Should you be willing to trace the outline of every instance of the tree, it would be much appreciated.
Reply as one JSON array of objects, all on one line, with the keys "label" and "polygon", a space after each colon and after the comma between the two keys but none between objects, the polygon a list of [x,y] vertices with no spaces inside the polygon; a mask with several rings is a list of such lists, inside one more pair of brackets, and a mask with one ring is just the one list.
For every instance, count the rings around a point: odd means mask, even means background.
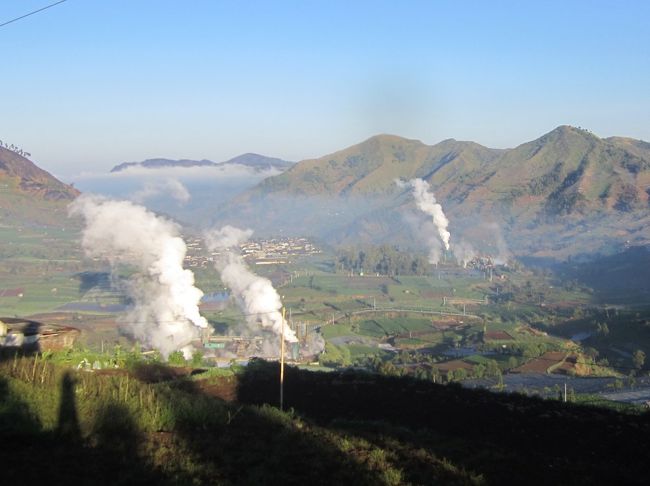
[{"label": "tree", "polygon": [[642,369],[645,363],[645,360],[646,356],[645,352],[639,349],[638,349],[632,354],[632,359],[634,367],[638,370]]},{"label": "tree", "polygon": [[174,351],[169,355],[168,359],[168,363],[171,365],[182,366],[186,364],[186,361],[182,351]]},{"label": "tree", "polygon": [[486,374],[489,376],[496,376],[501,373],[501,371],[499,367],[498,362],[495,360],[489,359],[491,360],[487,360],[486,365]]},{"label": "tree", "polygon": [[434,382],[435,383],[440,381],[440,374],[437,368],[432,367],[429,371],[428,375],[430,380]]},{"label": "tree", "polygon": [[467,371],[463,368],[458,368],[455,370],[450,370],[448,373],[448,380],[451,381],[461,381],[467,378]]},{"label": "tree", "polygon": [[496,389],[502,391],[505,387],[504,381],[503,380],[503,376],[501,372],[499,371],[500,372],[496,375],[497,379],[497,382],[495,386]]},{"label": "tree", "polygon": [[473,368],[473,376],[479,379],[484,377],[486,372],[486,367],[484,364],[480,363]]},{"label": "tree", "polygon": [[398,374],[397,373],[397,369],[395,365],[389,361],[385,362],[384,362],[379,366],[379,370],[378,370],[380,374],[389,376]]},{"label": "tree", "polygon": [[597,334],[602,338],[606,338],[609,334],[609,329],[607,324],[605,323],[598,323],[597,326]]},{"label": "tree", "polygon": [[324,366],[338,367],[341,366],[343,367],[351,365],[351,356],[348,347],[339,347],[327,342],[324,351],[319,358],[320,363]]},{"label": "tree", "polygon": [[592,347],[586,347],[584,351],[586,355],[594,361],[598,358],[599,354],[598,350]]},{"label": "tree", "polygon": [[423,380],[427,379],[427,372],[424,368],[418,367],[415,371],[415,377],[419,379]]},{"label": "tree", "polygon": [[191,361],[192,366],[197,367],[201,366],[203,363],[203,354],[202,352],[198,350],[194,352],[192,356]]}]

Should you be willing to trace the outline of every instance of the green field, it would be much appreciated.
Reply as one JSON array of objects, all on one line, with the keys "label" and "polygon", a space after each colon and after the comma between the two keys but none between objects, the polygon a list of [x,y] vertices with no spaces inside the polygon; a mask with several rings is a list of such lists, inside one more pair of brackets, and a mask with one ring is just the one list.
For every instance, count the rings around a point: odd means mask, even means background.
[{"label": "green field", "polygon": [[[555,328],[592,329],[595,319],[587,309],[593,297],[589,290],[574,284],[564,285],[547,272],[531,271],[519,266],[500,270],[492,281],[485,280],[480,272],[473,273],[454,267],[432,268],[428,275],[416,276],[353,275],[334,272],[333,255],[322,254],[288,265],[255,267],[255,271],[274,280],[294,328],[318,329],[351,363],[373,356],[390,361],[394,355],[385,347],[417,353],[424,352],[438,360],[448,359],[442,352],[459,347],[511,350],[516,360],[522,361],[523,350],[559,349],[570,344],[564,339],[553,336]],[[92,312],[74,311],[76,317],[101,313],[101,306],[123,303],[123,297],[109,289],[82,283],[81,272],[102,270],[102,262],[83,260],[78,244],[79,233],[60,229],[0,228],[0,235],[4,244],[0,250],[0,278],[5,289],[23,289],[23,297],[0,297],[0,315],[26,317],[33,314],[52,312],[67,304],[95,304],[99,307]],[[634,344],[650,353],[650,338],[646,340],[642,325],[629,327],[618,325],[615,316],[611,316],[612,337],[620,350],[614,353],[604,342],[590,342],[612,365],[631,367],[631,359],[620,354],[635,351]],[[233,301],[223,309],[205,311],[205,316],[218,333],[226,333],[238,328],[246,319]],[[194,268],[196,285],[206,293],[224,290],[217,271],[211,268]],[[493,332],[504,331],[511,337],[506,342],[483,337],[484,331]],[[98,343],[105,339],[86,336],[83,343]],[[92,325],[82,326],[84,333],[93,333]],[[532,331],[530,326],[547,331],[546,335]],[[560,332],[565,339],[571,334]]]}]

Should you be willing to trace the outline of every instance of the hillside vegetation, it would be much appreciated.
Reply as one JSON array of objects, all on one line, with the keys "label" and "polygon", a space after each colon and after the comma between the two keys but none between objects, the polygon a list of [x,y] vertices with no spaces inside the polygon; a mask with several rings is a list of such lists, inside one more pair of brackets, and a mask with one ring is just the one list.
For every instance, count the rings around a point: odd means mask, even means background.
[{"label": "hillside vegetation", "polygon": [[306,229],[334,243],[363,240],[376,242],[422,240],[413,227],[412,202],[408,189],[398,188],[394,180],[419,177],[429,182],[451,221],[452,233],[461,233],[476,244],[491,237],[494,225],[499,226],[516,252],[544,257],[565,257],[570,254],[618,251],[627,242],[638,245],[650,243],[649,224],[650,151],[646,142],[616,137],[602,139],[582,129],[563,125],[538,139],[507,150],[490,149],[472,142],[446,140],[433,146],[391,135],[380,135],[348,148],[320,158],[302,161],[282,174],[267,179],[240,197],[220,214],[219,220],[234,222],[243,218],[260,231],[289,233]]},{"label": "hillside vegetation", "polygon": [[4,148],[0,147],[0,225],[7,226],[41,225],[50,226],[63,226],[68,225],[66,208],[67,204],[79,195],[79,190],[60,181],[47,172],[41,169],[25,157]]},{"label": "hillside vegetation", "polygon": [[406,378],[385,377],[361,372],[316,373],[287,369],[285,392],[286,413],[277,410],[277,365],[257,361],[239,373],[225,372],[190,375],[189,370],[142,363],[132,356],[130,368],[101,372],[73,371],[57,356],[7,357],[0,365],[0,431],[3,456],[12,458],[3,467],[3,478],[11,483],[24,483],[44,477],[57,483],[71,481],[81,484],[457,484],[643,484],[649,471],[645,458],[650,435],[648,414],[625,413],[521,396],[469,390]]}]

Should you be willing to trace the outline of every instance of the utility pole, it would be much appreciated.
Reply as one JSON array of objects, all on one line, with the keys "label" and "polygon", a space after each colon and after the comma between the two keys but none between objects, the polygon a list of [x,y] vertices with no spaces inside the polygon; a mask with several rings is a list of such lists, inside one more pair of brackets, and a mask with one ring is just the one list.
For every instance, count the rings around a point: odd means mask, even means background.
[{"label": "utility pole", "polygon": [[282,307],[282,321],[281,340],[280,363],[280,410],[283,411],[283,394],[284,372],[284,354],[285,342],[284,338],[285,330],[285,309],[286,308]]},{"label": "utility pole", "polygon": [[568,402],[567,401],[567,384],[565,381],[564,386],[564,403]]}]

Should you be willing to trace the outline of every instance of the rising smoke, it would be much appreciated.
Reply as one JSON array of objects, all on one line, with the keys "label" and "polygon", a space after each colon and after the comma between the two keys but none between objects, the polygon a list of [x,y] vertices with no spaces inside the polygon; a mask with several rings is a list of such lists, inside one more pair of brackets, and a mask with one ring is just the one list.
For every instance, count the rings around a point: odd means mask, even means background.
[{"label": "rising smoke", "polygon": [[[422,179],[416,178],[405,183],[399,179],[394,182],[400,187],[410,187],[417,206],[420,210],[431,217],[436,230],[445,250],[449,251],[451,234],[448,230],[449,222],[442,209],[442,206],[437,202],[433,193],[430,189],[430,185]],[[440,258],[440,248],[436,241],[427,236],[430,252],[429,257],[430,263],[437,264]],[[424,231],[425,236],[431,232]]]},{"label": "rising smoke", "polygon": [[478,256],[472,245],[464,240],[462,240],[458,243],[454,244],[454,254],[460,264],[465,268],[467,267],[468,263]]},{"label": "rising smoke", "polygon": [[219,271],[222,281],[232,292],[246,318],[246,322],[251,332],[255,335],[262,329],[270,330],[279,337],[284,329],[285,341],[292,343],[297,341],[294,331],[290,328],[280,312],[282,305],[281,299],[270,280],[255,274],[249,269],[237,249],[238,245],[246,241],[252,234],[252,230],[244,230],[229,225],[206,233],[205,238],[207,246],[211,251],[219,253],[215,260],[215,268]]},{"label": "rising smoke", "polygon": [[199,313],[198,305],[203,293],[194,286],[194,274],[182,266],[187,247],[179,234],[178,225],[149,211],[143,207],[127,201],[117,201],[96,196],[82,195],[69,206],[69,214],[83,216],[86,224],[82,236],[82,246],[87,256],[108,259],[114,274],[122,264],[135,270],[126,283],[125,290],[134,303],[123,319],[137,339],[159,350],[164,357],[177,350],[183,350],[186,357],[190,357],[192,350],[190,342],[199,336],[199,328],[207,328],[208,323]]},{"label": "rising smoke", "polygon": [[502,265],[507,264],[512,255],[509,250],[507,244],[500,227],[497,223],[493,222],[491,223],[486,223],[485,226],[490,231],[494,238],[497,250],[497,254],[493,262],[498,265]]},{"label": "rising smoke", "polygon": [[436,265],[440,262],[443,251],[442,243],[440,240],[436,226],[429,220],[422,221],[422,219],[410,214],[405,216],[408,223],[417,231],[418,237],[425,244],[428,251],[428,259],[429,263]]},{"label": "rising smoke", "polygon": [[412,193],[418,208],[425,213],[431,216],[446,250],[450,250],[450,233],[448,229],[449,222],[442,209],[442,207],[436,200],[434,194],[430,190],[430,185],[422,179],[413,179],[408,182],[412,188]]}]

